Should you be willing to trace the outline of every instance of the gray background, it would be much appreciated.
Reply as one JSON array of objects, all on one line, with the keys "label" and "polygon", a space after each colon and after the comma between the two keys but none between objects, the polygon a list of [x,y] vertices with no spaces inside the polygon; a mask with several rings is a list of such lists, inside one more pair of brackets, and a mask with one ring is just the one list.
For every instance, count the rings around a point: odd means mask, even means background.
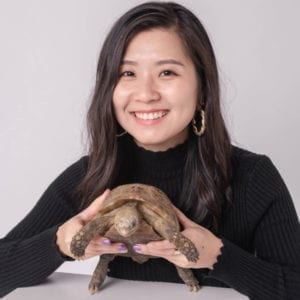
[{"label": "gray background", "polygon": [[[115,19],[132,6],[144,1],[56,0],[18,0],[0,0],[0,99],[1,103],[0,120],[0,155],[1,173],[0,184],[1,198],[0,221],[0,237],[4,236],[33,206],[50,183],[68,166],[85,154],[85,116],[94,83],[97,59],[103,39]],[[203,22],[211,38],[216,54],[220,70],[224,116],[234,144],[258,153],[267,154],[279,170],[289,189],[299,214],[300,210],[300,188],[298,183],[299,157],[299,103],[300,99],[299,84],[300,72],[299,53],[300,3],[296,0],[243,0],[200,0],[194,1],[178,1],[193,10]],[[61,267],[60,271],[90,274],[95,266],[96,258],[84,262],[66,263]]]}]

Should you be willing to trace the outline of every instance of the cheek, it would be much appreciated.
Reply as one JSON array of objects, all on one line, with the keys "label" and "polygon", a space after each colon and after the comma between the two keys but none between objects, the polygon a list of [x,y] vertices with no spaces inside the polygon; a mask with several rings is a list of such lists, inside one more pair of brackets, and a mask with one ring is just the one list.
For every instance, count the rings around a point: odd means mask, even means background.
[{"label": "cheek", "polygon": [[194,78],[190,76],[172,83],[171,84],[162,86],[161,91],[161,93],[167,97],[171,100],[179,102],[184,102],[185,105],[187,105],[187,99],[189,99],[189,102],[193,103],[193,105],[196,104],[197,100],[198,91],[197,84]]},{"label": "cheek", "polygon": [[118,109],[123,106],[123,108],[126,107],[127,103],[129,99],[130,92],[129,89],[119,84],[115,87],[113,94],[113,105]]},{"label": "cheek", "polygon": [[197,106],[197,99],[198,95],[196,89],[192,89],[191,86],[182,85],[180,89],[178,89],[176,94],[174,94],[174,100],[176,96],[179,110],[181,110],[185,114],[193,116]]},{"label": "cheek", "polygon": [[113,99],[112,99],[114,111],[117,118],[118,119],[120,115],[120,114],[123,110],[125,105],[124,97],[122,97],[122,93],[120,93],[120,89],[116,87],[113,93]]}]

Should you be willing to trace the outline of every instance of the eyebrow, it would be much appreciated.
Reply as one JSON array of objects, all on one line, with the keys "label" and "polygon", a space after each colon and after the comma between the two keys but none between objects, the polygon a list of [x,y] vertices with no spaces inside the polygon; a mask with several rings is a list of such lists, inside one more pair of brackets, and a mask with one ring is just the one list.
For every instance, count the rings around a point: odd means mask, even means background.
[{"label": "eyebrow", "polygon": [[[156,62],[156,66],[157,65],[172,64],[179,65],[184,67],[184,64],[179,61],[178,61],[174,59],[166,59],[164,60],[160,60]],[[134,65],[134,66],[138,65],[138,63],[134,61],[128,60],[122,60],[121,63],[121,65],[127,64],[130,65]]]}]

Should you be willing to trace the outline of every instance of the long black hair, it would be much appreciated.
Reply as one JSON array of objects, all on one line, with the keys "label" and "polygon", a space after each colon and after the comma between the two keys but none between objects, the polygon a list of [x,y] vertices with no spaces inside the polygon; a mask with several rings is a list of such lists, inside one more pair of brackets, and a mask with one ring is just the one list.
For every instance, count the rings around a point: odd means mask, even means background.
[{"label": "long black hair", "polygon": [[213,49],[207,33],[198,18],[189,10],[183,6],[173,2],[148,2],[130,9],[116,21],[103,44],[98,63],[96,81],[94,92],[87,116],[88,141],[89,145],[88,153],[89,157],[86,175],[76,190],[82,195],[82,206],[85,207],[97,197],[108,187],[112,186],[118,175],[117,163],[118,159],[118,140],[116,136],[119,127],[114,114],[112,100],[113,91],[119,79],[119,72],[122,59],[126,49],[132,38],[138,33],[155,28],[161,28],[171,30],[178,34],[197,71],[199,93],[197,106],[205,110],[206,130],[203,136],[198,137],[190,131],[189,135],[187,159],[185,165],[183,184],[179,205],[184,207],[190,218],[208,227],[216,228],[224,208],[230,201],[231,195],[230,181],[231,175],[231,145],[229,136],[221,113],[219,83],[217,65]]}]

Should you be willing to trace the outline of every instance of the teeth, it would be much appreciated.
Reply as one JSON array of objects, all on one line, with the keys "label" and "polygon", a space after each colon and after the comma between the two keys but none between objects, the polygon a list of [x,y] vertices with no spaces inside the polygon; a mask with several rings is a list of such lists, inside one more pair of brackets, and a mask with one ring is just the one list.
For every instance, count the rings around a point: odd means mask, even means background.
[{"label": "teeth", "polygon": [[152,120],[160,118],[164,116],[165,114],[166,116],[166,112],[160,111],[162,112],[148,113],[141,113],[135,112],[135,116],[140,119],[147,120]]}]

